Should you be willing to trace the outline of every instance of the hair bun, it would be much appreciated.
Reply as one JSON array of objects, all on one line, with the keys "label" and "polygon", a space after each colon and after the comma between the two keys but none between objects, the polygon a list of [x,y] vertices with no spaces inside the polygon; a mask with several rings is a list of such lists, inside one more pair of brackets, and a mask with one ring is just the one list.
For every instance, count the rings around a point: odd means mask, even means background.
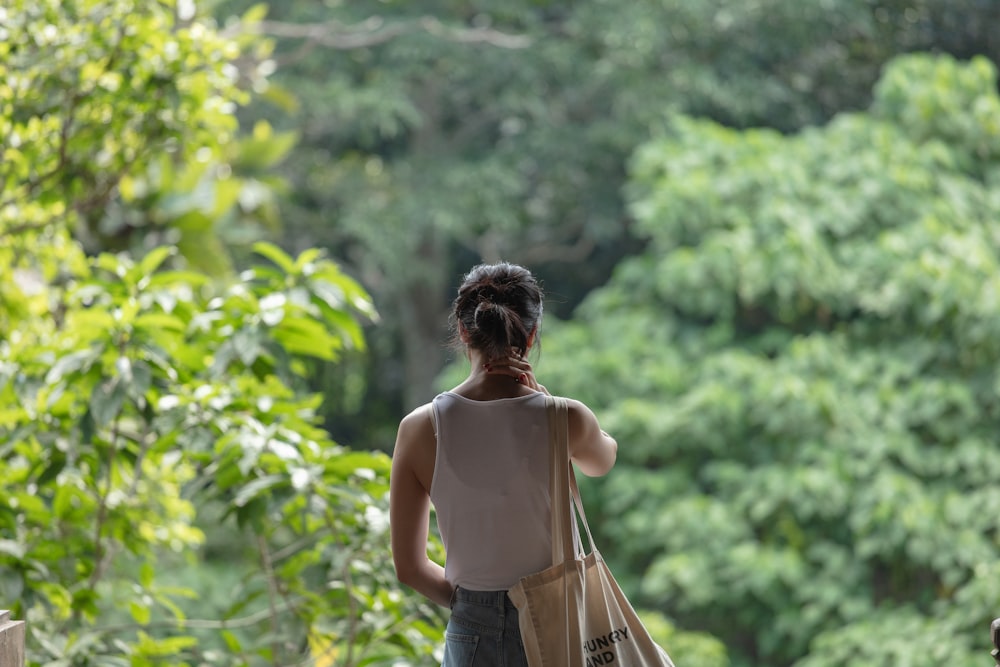
[{"label": "hair bun", "polygon": [[539,324],[542,312],[542,290],[528,270],[520,266],[504,262],[494,264],[482,264],[475,267],[466,275],[455,299],[453,315],[457,325],[456,342],[480,350],[488,359],[499,358],[513,354],[523,355],[527,350]]},{"label": "hair bun", "polygon": [[476,296],[480,303],[494,303],[502,300],[503,295],[506,290],[502,286],[495,283],[483,285],[477,289]]},{"label": "hair bun", "polygon": [[478,325],[482,327],[481,320],[493,320],[503,318],[504,314],[503,312],[507,307],[492,300],[487,299],[479,302],[476,307],[473,316],[473,320]]}]

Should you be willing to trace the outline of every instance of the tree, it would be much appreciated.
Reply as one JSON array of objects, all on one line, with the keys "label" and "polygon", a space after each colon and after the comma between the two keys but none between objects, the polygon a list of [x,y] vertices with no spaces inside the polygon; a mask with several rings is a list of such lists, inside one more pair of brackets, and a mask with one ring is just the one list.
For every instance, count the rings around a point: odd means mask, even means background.
[{"label": "tree", "polygon": [[740,131],[683,116],[674,116],[664,134],[641,147],[634,157],[628,197],[648,249],[620,265],[608,285],[589,296],[569,323],[549,327],[548,347],[587,352],[546,356],[543,376],[548,387],[589,399],[621,444],[622,469],[594,489],[607,560],[636,575],[626,582],[639,604],[658,608],[681,626],[709,631],[728,646],[735,666],[979,665],[986,631],[1000,595],[999,461],[995,449],[1000,323],[1000,246],[994,224],[1000,210],[994,187],[1000,163],[1000,105],[992,63],[915,55],[893,60],[876,86],[869,110],[839,115],[826,125],[786,136],[766,129]]},{"label": "tree", "polygon": [[[677,1],[456,3],[427,0],[420,2],[272,3],[266,18],[246,30],[276,39],[272,78],[298,101],[281,107],[252,104],[246,115],[302,132],[303,140],[283,169],[291,185],[283,245],[294,252],[313,245],[325,247],[370,288],[384,320],[373,336],[366,397],[353,403],[364,413],[356,418],[341,408],[333,422],[354,422],[351,437],[386,447],[399,414],[428,398],[447,353],[442,343],[451,290],[471,263],[500,257],[529,264],[544,279],[553,295],[552,312],[564,317],[589,290],[605,281],[616,261],[639,250],[622,194],[628,157],[668,110],[674,109],[736,127],[766,126],[788,131],[824,122],[840,110],[865,108],[883,62],[899,51],[961,48],[962,54],[987,53],[1000,57],[987,26],[994,25],[995,4],[969,0],[799,2],[795,0],[735,3]],[[247,1],[219,2],[217,16],[245,9]]]},{"label": "tree", "polygon": [[[0,175],[0,595],[28,624],[30,665],[281,665],[311,659],[344,665],[428,655],[441,637],[433,612],[397,590],[384,538],[388,461],[384,454],[349,450],[333,442],[315,414],[321,399],[304,388],[311,364],[336,361],[346,349],[364,349],[362,323],[377,317],[368,294],[317,248],[291,256],[270,243],[253,244],[254,259],[240,275],[197,270],[207,258],[224,265],[218,226],[256,208],[240,199],[254,180],[232,177],[233,169],[266,164],[285,149],[288,140],[260,125],[238,149],[235,105],[246,99],[235,77],[240,45],[194,15],[191,3],[18,2],[0,11],[0,134],[3,138]],[[204,617],[206,591],[176,584],[170,568],[196,559],[216,510],[242,541],[247,555],[229,565],[243,577],[217,617]]]}]

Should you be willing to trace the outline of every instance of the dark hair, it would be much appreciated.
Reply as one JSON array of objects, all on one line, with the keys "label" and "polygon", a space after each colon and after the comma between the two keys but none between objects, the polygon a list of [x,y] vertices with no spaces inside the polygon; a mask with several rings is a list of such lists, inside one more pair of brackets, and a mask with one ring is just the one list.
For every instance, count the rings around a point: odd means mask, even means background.
[{"label": "dark hair", "polygon": [[465,275],[453,304],[452,320],[455,325],[455,342],[481,351],[487,359],[497,359],[512,355],[522,356],[527,352],[529,337],[537,330],[542,314],[543,291],[531,272],[522,266],[505,262],[481,264],[474,267]]}]

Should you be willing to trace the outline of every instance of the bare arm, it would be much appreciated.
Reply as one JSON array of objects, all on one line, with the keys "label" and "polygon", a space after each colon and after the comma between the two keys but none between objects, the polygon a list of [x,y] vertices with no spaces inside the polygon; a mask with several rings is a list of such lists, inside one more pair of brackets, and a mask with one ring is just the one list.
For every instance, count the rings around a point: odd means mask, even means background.
[{"label": "bare arm", "polygon": [[570,456],[582,473],[590,477],[601,476],[609,472],[616,462],[618,446],[616,440],[601,429],[594,413],[584,403],[568,398],[569,410],[568,419]]},{"label": "bare arm", "polygon": [[444,568],[427,557],[430,506],[429,489],[433,473],[435,441],[428,405],[419,408],[403,419],[400,425],[394,450],[390,480],[390,525],[392,554],[398,580],[440,605],[449,606],[454,587],[445,579]]}]

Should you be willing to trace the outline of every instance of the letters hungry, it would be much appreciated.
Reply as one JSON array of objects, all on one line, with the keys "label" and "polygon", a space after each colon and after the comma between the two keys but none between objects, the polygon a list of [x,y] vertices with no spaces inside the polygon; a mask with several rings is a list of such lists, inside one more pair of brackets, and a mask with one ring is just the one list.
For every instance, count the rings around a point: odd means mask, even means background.
[{"label": "letters hungry", "polygon": [[627,626],[613,630],[609,633],[584,641],[583,648],[586,655],[586,667],[592,667],[611,664],[615,662],[614,645],[629,639],[628,627]]}]

